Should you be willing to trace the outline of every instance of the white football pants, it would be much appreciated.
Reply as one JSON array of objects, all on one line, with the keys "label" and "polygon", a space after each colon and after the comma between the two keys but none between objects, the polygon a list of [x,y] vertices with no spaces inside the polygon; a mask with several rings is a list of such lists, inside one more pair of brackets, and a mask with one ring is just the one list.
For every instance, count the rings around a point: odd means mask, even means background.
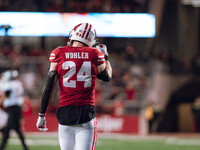
[{"label": "white football pants", "polygon": [[76,125],[66,126],[68,125],[60,125],[59,123],[58,131],[59,141],[61,149],[62,150],[95,150],[96,143],[97,137],[97,125],[96,118],[94,118],[94,119],[88,122],[82,124]]}]

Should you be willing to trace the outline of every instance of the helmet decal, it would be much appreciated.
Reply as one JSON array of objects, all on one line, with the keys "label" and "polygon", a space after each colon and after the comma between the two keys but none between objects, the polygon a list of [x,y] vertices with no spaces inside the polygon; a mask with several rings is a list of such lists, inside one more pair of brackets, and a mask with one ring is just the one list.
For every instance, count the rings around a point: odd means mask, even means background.
[{"label": "helmet decal", "polygon": [[89,29],[86,35],[85,39],[87,39],[90,32],[92,26],[90,25]]},{"label": "helmet decal", "polygon": [[72,29],[75,31],[76,31],[78,27],[82,25],[81,23],[77,25]]},{"label": "helmet decal", "polygon": [[88,26],[88,23],[86,23],[85,29],[82,35],[82,39],[84,37],[86,30]]}]

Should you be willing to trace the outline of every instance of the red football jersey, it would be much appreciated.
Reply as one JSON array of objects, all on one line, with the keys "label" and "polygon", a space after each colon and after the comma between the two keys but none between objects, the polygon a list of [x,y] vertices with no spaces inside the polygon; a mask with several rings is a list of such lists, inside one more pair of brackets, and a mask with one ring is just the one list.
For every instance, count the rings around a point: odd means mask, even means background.
[{"label": "red football jersey", "polygon": [[97,66],[102,64],[105,62],[104,55],[102,52],[96,49],[88,47],[72,47],[67,46],[63,47],[59,47],[51,52],[49,60],[52,62],[56,62],[57,64],[56,69],[59,76],[60,96],[60,106],[65,106],[69,105],[76,106],[89,105],[93,105],[94,107],[95,97],[95,91],[96,77],[98,73]]}]

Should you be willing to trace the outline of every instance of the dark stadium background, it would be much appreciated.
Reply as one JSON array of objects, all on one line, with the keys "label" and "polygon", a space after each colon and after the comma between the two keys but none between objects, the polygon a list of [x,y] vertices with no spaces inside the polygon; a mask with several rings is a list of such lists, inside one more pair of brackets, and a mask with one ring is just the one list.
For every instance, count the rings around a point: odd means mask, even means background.
[{"label": "dark stadium background", "polygon": [[[73,12],[84,13],[88,12],[127,13],[147,13],[154,14],[156,18],[156,36],[152,38],[98,38],[98,43],[103,43],[107,45],[113,70],[113,77],[112,82],[107,85],[101,82],[97,82],[96,95],[96,106],[99,119],[101,122],[99,132],[108,132],[146,134],[153,132],[157,133],[176,132],[197,133],[198,127],[195,121],[195,116],[199,116],[200,109],[198,99],[200,95],[200,17],[199,2],[182,0],[83,0],[0,0],[0,11],[25,12]],[[67,37],[18,37],[2,36],[0,39],[0,72],[10,69],[18,69],[20,72],[20,77],[24,84],[26,91],[24,110],[24,131],[36,131],[35,123],[39,108],[41,94],[49,64],[48,59],[50,52],[55,48],[61,45],[66,45]],[[49,118],[48,124],[50,131],[56,131],[57,123],[55,117],[55,112],[58,105],[58,94],[58,89],[50,103],[48,110],[47,119]],[[101,125],[108,121],[110,128]],[[149,129],[148,124],[149,122],[151,126]]]}]

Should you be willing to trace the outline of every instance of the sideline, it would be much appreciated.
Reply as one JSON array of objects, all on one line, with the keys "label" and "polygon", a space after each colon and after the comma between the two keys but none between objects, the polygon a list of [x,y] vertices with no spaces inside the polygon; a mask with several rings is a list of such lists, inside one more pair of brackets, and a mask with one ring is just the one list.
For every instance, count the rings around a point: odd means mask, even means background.
[{"label": "sideline", "polygon": [[[135,134],[121,133],[98,133],[98,137],[103,138],[122,139],[159,139],[174,138],[178,138],[189,139],[191,138],[200,139],[200,133],[154,133],[146,135]],[[25,132],[25,135],[31,137],[50,137],[48,138],[54,137],[58,138],[57,132]]]},{"label": "sideline", "polygon": [[[158,141],[163,142],[168,145],[187,145],[200,146],[200,134],[190,134],[186,133],[170,134],[169,133],[165,134],[161,134],[141,135],[125,134],[111,133],[98,133],[98,140],[97,145],[102,145],[104,139],[126,140],[134,142],[150,141],[148,142]],[[27,133],[26,131],[25,135],[26,137],[26,141],[28,145],[35,146],[45,145],[58,146],[59,144],[57,133],[58,132],[45,132],[47,133],[41,132],[31,132]],[[11,134],[12,139],[9,139],[9,143],[13,145],[17,145],[21,144],[16,134]]]}]

